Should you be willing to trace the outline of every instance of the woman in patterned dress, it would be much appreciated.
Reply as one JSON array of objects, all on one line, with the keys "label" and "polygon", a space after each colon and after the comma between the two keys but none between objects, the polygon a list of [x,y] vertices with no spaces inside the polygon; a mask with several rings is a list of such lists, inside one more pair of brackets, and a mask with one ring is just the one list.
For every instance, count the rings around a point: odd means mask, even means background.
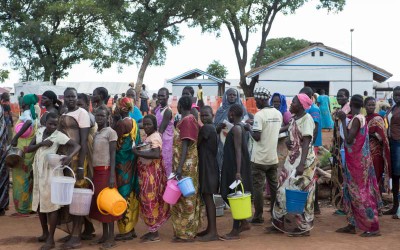
[{"label": "woman in patterned dress", "polygon": [[174,232],[174,242],[190,242],[194,240],[200,225],[200,195],[198,191],[198,158],[197,143],[199,128],[196,118],[191,113],[192,99],[188,96],[182,96],[178,103],[178,112],[182,115],[182,119],[177,124],[174,135],[174,156],[173,161],[174,171],[178,178],[187,177],[191,177],[195,188],[195,195],[188,197],[181,196],[176,204],[171,208],[171,216]]},{"label": "woman in patterned dress", "polygon": [[[374,169],[370,153],[369,144],[368,125],[364,116],[360,114],[361,109],[363,106],[363,97],[360,95],[353,95],[350,103],[351,111],[347,116],[344,111],[339,111],[337,115],[343,127],[343,131],[345,143],[345,156],[346,162],[343,166],[343,192],[344,196],[343,201],[344,208],[347,215],[348,225],[337,230],[336,232],[354,234],[356,233],[356,227],[364,231],[360,236],[364,237],[379,236],[379,231],[378,208],[381,202]],[[346,118],[351,120],[346,126]]]}]

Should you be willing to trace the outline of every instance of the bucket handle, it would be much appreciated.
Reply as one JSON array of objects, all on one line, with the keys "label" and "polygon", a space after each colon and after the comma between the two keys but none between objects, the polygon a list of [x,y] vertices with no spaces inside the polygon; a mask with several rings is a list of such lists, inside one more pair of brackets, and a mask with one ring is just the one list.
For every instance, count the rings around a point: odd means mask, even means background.
[{"label": "bucket handle", "polygon": [[[242,191],[242,197],[245,195],[243,183],[242,185],[242,181],[240,184]],[[238,184],[235,188],[235,195],[237,192],[237,188]]]},{"label": "bucket handle", "polygon": [[54,176],[54,171],[57,169],[64,169],[66,168],[70,170],[73,175],[73,178],[76,180],[74,171],[69,167],[65,165],[65,166],[60,165],[60,166],[55,167],[52,171],[51,176]]},{"label": "bucket handle", "polygon": [[91,178],[85,177],[83,178],[87,180],[90,182],[90,183],[92,187],[92,193],[93,195],[95,190],[93,182],[89,179]]}]

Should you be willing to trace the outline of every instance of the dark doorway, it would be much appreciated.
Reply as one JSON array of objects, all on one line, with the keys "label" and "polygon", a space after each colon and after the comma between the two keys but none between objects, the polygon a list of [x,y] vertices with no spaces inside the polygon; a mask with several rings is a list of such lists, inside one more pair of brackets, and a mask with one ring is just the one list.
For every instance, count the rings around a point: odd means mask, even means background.
[{"label": "dark doorway", "polygon": [[329,95],[329,81],[306,81],[305,83],[304,81],[304,86],[307,87],[311,87],[316,93],[321,94],[321,90],[324,90],[326,95]]}]

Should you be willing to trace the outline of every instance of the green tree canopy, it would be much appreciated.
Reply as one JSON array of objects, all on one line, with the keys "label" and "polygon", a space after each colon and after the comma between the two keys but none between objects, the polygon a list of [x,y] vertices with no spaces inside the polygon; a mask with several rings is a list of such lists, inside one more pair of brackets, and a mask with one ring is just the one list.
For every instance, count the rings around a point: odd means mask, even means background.
[{"label": "green tree canopy", "polygon": [[[266,65],[278,59],[286,56],[294,52],[304,48],[310,45],[310,42],[302,39],[298,40],[294,38],[288,37],[281,38],[267,39],[266,46],[263,53],[264,57],[260,61],[260,65]],[[255,68],[257,57],[259,53],[259,46],[254,53],[251,60],[251,68]]]},{"label": "green tree canopy", "polygon": [[[234,49],[239,70],[240,78],[240,84],[246,96],[252,96],[255,85],[259,79],[253,78],[251,82],[247,85],[246,78],[246,68],[248,61],[248,43],[250,38],[250,34],[256,32],[260,35],[258,54],[256,54],[253,66],[258,68],[261,64],[263,59],[266,46],[266,42],[277,14],[279,13],[288,14],[293,14],[298,9],[304,5],[309,0],[295,0],[291,1],[283,0],[239,0],[235,1],[227,0],[222,0],[218,1],[214,1],[213,5],[204,12],[202,19],[196,20],[196,24],[200,24],[204,31],[218,32],[222,26],[226,27],[229,33]],[[324,8],[330,11],[341,11],[347,0],[319,0],[318,9]]]},{"label": "green tree canopy", "polygon": [[227,69],[224,65],[220,64],[220,62],[216,60],[215,60],[208,66],[206,71],[210,74],[214,76],[222,79],[226,78],[227,74],[228,74],[228,70]]},{"label": "green tree canopy", "polygon": [[46,81],[51,81],[54,85],[58,79],[68,75],[68,71],[72,66],[83,60],[92,60],[94,67],[99,70],[103,68],[110,67],[113,57],[112,53],[107,53],[113,42],[112,35],[118,22],[114,22],[112,10],[119,7],[119,1],[95,0],[0,0],[0,44],[6,47],[10,52],[10,56],[14,67],[22,71],[24,75],[23,79],[33,79],[37,78]]},{"label": "green tree canopy", "polygon": [[9,75],[9,71],[7,70],[0,69],[0,83],[2,83],[7,79]]},{"label": "green tree canopy", "polygon": [[119,13],[119,19],[124,27],[124,31],[119,40],[116,52],[119,58],[119,62],[123,64],[135,64],[139,66],[135,88],[139,94],[146,70],[151,65],[163,65],[164,63],[168,44],[175,45],[179,44],[182,37],[179,33],[178,25],[182,23],[187,22],[192,18],[202,15],[202,9],[209,0],[200,1],[194,0],[187,0],[183,1],[175,0],[159,0],[155,1],[143,0],[130,1],[126,0],[123,8]]}]

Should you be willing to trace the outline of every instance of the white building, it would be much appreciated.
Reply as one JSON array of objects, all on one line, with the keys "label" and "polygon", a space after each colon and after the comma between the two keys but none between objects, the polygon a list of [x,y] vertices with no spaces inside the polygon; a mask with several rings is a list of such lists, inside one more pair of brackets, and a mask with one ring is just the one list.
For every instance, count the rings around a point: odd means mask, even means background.
[{"label": "white building", "polygon": [[186,86],[191,86],[196,92],[200,83],[202,86],[204,96],[222,96],[225,91],[225,85],[230,83],[222,79],[218,78],[208,73],[198,69],[193,69],[173,78],[167,80],[166,87],[169,82],[172,86],[172,96],[181,96],[183,88]]},{"label": "white building", "polygon": [[374,82],[383,82],[392,76],[392,74],[378,67],[336,49],[326,46],[321,43],[314,43],[307,47],[275,61],[263,66],[253,69],[245,75],[249,78],[256,78],[259,86],[263,86],[270,90],[271,93],[278,92],[290,96],[298,94],[299,90],[305,86],[310,86],[319,93],[323,88],[328,95],[336,95],[337,91],[342,88],[348,89],[351,94],[361,94],[365,91],[372,95]]}]

